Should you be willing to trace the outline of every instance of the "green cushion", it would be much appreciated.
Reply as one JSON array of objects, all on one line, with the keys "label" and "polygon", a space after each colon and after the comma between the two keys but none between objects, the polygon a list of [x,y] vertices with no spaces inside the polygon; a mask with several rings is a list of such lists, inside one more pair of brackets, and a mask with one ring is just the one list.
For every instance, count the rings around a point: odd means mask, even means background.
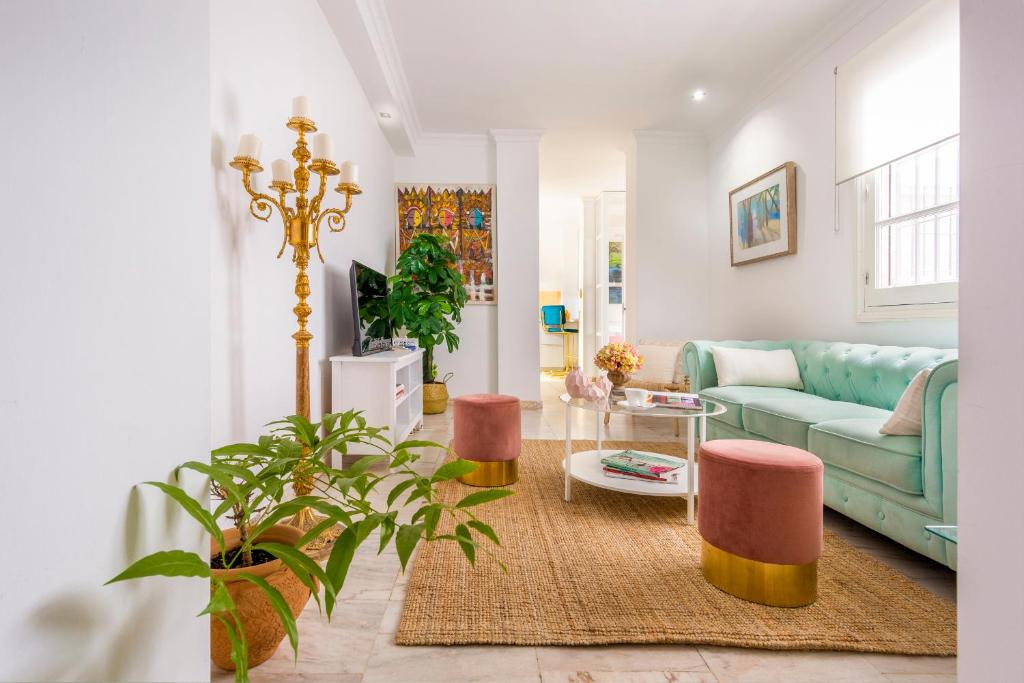
[{"label": "green cushion", "polygon": [[921,458],[921,437],[885,435],[879,433],[879,428],[885,423],[885,418],[861,418],[857,419],[843,419],[819,423],[810,427],[808,437],[809,449],[827,463],[905,492],[919,495],[923,493]]},{"label": "green cushion", "polygon": [[804,449],[808,449],[808,429],[812,425],[828,421],[855,418],[875,418],[884,421],[891,415],[890,411],[849,402],[800,399],[771,399],[750,401],[743,405],[743,425],[746,430],[778,442]]},{"label": "green cushion", "polygon": [[743,422],[742,409],[743,405],[751,401],[767,399],[789,399],[798,400],[803,399],[821,401],[820,397],[815,396],[791,389],[753,386],[729,386],[727,387],[712,387],[700,392],[700,395],[721,404],[727,408],[727,412],[714,418],[736,427],[743,428]]}]

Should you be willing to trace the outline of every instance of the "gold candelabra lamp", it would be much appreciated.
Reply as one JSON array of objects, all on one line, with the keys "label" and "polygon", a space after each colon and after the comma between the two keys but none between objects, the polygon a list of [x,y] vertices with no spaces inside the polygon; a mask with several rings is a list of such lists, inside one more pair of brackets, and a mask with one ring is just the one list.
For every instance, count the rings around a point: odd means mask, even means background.
[{"label": "gold candelabra lamp", "polygon": [[[297,134],[297,141],[291,155],[295,163],[280,158],[272,162],[272,181],[270,185],[277,197],[255,191],[252,186],[252,176],[263,171],[259,159],[262,142],[253,134],[242,135],[237,154],[229,165],[242,173],[242,185],[250,196],[249,211],[255,218],[267,222],[276,210],[283,223],[283,239],[277,258],[281,257],[288,245],[292,246],[292,260],[297,269],[294,290],[298,301],[293,310],[298,322],[298,330],[291,335],[295,342],[295,414],[310,419],[309,376],[309,346],[313,336],[306,328],[312,309],[306,301],[311,291],[307,271],[311,254],[314,249],[320,261],[325,262],[320,247],[320,229],[323,224],[332,232],[342,232],[346,226],[346,215],[352,204],[352,197],[361,193],[357,180],[357,166],[348,160],[339,167],[333,160],[333,144],[328,134],[319,133],[312,137],[312,152],[307,145],[306,136],[318,131],[310,115],[310,100],[304,96],[293,99],[292,116],[285,125]],[[344,196],[344,208],[320,208],[333,176],[340,176],[338,185],[333,189]],[[292,524],[307,531],[321,521],[308,507],[292,519]],[[338,536],[338,527],[331,527],[306,547],[320,550]],[[296,495],[308,495],[313,489],[312,476],[296,476],[293,488]],[[308,199],[311,173],[319,175],[319,186],[316,194]],[[289,195],[294,195],[292,207],[288,203]]]}]

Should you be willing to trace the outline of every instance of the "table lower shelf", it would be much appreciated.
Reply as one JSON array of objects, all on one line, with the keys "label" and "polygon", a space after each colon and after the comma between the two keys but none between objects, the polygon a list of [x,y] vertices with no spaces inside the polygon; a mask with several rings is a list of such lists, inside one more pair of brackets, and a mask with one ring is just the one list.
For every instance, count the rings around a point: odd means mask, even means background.
[{"label": "table lower shelf", "polygon": [[[631,494],[654,496],[680,496],[689,497],[687,469],[688,460],[659,453],[640,451],[636,452],[672,460],[680,464],[677,482],[663,484],[609,477],[605,475],[600,459],[617,451],[606,449],[601,451],[593,450],[572,453],[571,478],[598,487]],[[697,478],[698,466],[694,463],[694,495],[698,492]],[[565,461],[563,460],[563,471],[565,468]]]}]

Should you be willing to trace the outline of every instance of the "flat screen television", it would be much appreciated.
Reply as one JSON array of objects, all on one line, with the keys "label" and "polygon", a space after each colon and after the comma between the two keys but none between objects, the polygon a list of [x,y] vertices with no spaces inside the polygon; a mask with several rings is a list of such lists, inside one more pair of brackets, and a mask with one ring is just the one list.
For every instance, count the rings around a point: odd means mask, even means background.
[{"label": "flat screen television", "polygon": [[350,270],[350,278],[354,324],[353,347],[353,356],[363,356],[392,349],[392,329],[388,298],[388,283],[385,275],[353,260]]}]

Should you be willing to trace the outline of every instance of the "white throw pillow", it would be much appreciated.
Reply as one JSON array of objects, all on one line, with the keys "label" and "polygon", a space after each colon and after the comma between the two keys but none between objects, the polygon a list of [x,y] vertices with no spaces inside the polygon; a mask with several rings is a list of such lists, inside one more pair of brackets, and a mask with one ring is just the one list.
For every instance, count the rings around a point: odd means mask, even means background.
[{"label": "white throw pillow", "polygon": [[902,394],[891,416],[879,430],[880,434],[918,436],[922,435],[922,418],[924,389],[932,369],[927,367],[918,372]]},{"label": "white throw pillow", "polygon": [[723,347],[711,347],[718,380],[718,386],[724,387],[737,385],[787,388],[803,390],[803,385],[794,354],[790,349],[766,350]]},{"label": "white throw pillow", "polygon": [[674,381],[675,373],[679,352],[679,346],[650,345],[641,343],[636,347],[638,352],[644,359],[643,367],[632,374],[632,379],[636,381],[668,384]]}]

